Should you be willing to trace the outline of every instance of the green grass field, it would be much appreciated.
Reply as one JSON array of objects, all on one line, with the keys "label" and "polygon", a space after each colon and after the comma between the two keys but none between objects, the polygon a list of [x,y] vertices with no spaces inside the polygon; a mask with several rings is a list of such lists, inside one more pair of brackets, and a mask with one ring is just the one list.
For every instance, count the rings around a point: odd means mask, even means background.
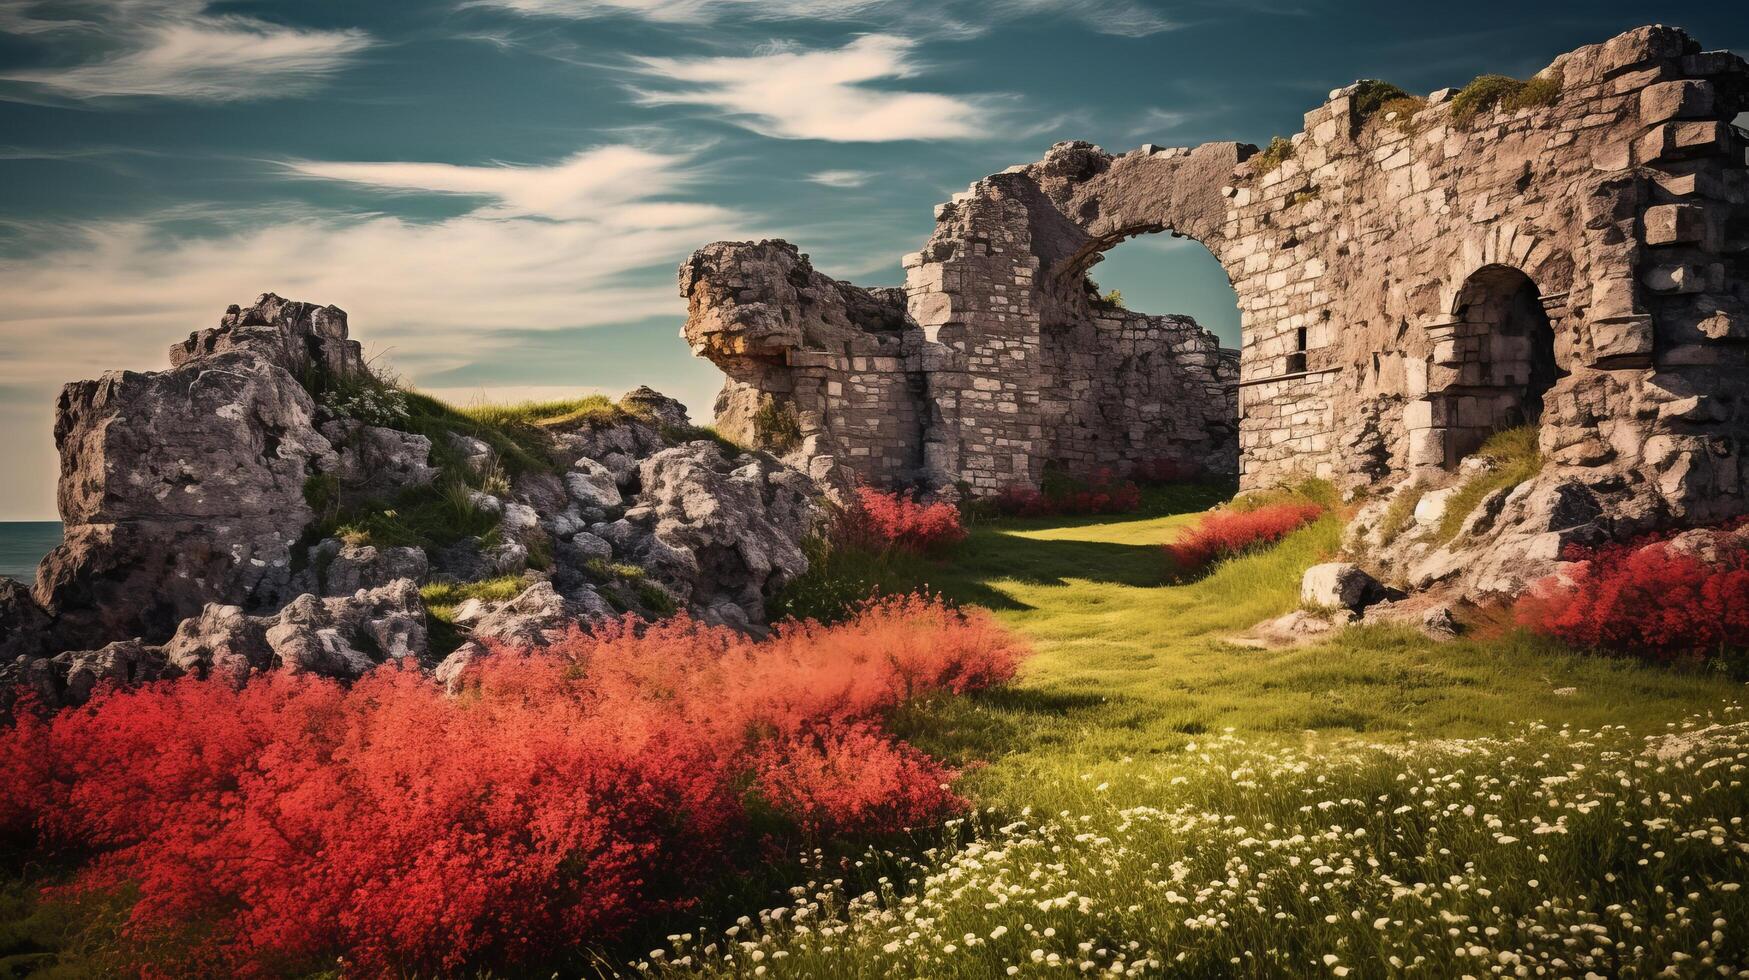
[{"label": "green grass field", "polygon": [[1263,619],[1297,608],[1300,573],[1337,549],[1340,521],[1331,516],[1292,535],[1275,549],[1222,564],[1205,579],[1173,585],[1161,546],[1218,497],[1218,492],[1175,487],[1151,496],[1153,515],[1073,520],[996,521],[977,526],[953,559],[919,569],[930,589],[984,608],[1031,641],[1036,652],[1017,683],[999,691],[936,705],[908,720],[909,736],[958,760],[989,760],[968,784],[981,800],[1021,805],[1037,803],[1038,777],[1119,759],[1176,751],[1198,735],[1230,729],[1253,736],[1334,741],[1489,735],[1509,724],[1537,718],[1553,724],[1655,726],[1739,693],[1741,686],[1706,676],[1567,652],[1527,636],[1439,644],[1407,628],[1355,627],[1317,646],[1271,651],[1238,647],[1227,640]]},{"label": "green grass field", "polygon": [[1224,494],[1205,487],[1152,491],[1140,516],[983,522],[947,561],[895,560],[864,579],[890,589],[913,583],[986,608],[1036,650],[1016,682],[1002,689],[916,707],[899,720],[904,736],[969,768],[959,787],[978,808],[947,835],[870,851],[850,869],[821,856],[815,878],[727,934],[713,921],[643,963],[646,969],[788,976],[981,976],[1099,971],[1133,975],[1514,975],[1642,974],[1674,964],[1682,975],[1745,964],[1747,907],[1736,889],[1749,865],[1748,796],[1741,779],[1749,736],[1732,727],[1685,765],[1648,766],[1638,755],[1647,736],[1741,717],[1730,704],[1743,685],[1710,676],[1567,652],[1526,636],[1437,643],[1407,628],[1351,628],[1318,645],[1266,652],[1227,642],[1254,623],[1297,607],[1300,571],[1336,550],[1341,521],[1330,515],[1267,551],[1228,561],[1200,580],[1173,583],[1161,546]]}]

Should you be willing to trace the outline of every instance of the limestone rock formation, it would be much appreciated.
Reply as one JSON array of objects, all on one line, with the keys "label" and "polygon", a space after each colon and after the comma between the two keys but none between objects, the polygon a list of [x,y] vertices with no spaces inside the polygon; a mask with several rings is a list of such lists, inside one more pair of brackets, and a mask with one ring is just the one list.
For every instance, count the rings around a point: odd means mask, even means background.
[{"label": "limestone rock formation", "polygon": [[54,435],[61,454],[59,501],[66,539],[45,561],[38,575],[35,597],[53,617],[62,648],[135,636],[161,641],[209,601],[266,609],[288,599],[294,545],[314,516],[303,495],[307,478],[336,464],[334,448],[315,427],[316,406],[298,379],[311,371],[362,371],[358,346],[347,339],[344,312],[265,294],[247,311],[233,306],[216,329],[199,332],[171,350],[171,370],[143,373],[120,371],[66,386],[60,395]]},{"label": "limestone rock formation", "polygon": [[[421,401],[417,418],[409,395],[369,374],[340,311],[268,295],[174,348],[167,372],[119,372],[66,387],[58,420],[66,541],[41,565],[35,596],[9,581],[0,586],[0,680],[23,680],[56,705],[81,701],[99,680],[129,681],[184,673],[242,680],[260,671],[287,670],[350,679],[391,660],[432,669],[460,641],[445,677],[490,646],[538,644],[567,629],[626,612],[654,616],[682,609],[753,632],[764,628],[764,599],[807,567],[799,545],[810,529],[816,486],[771,457],[696,440],[683,405],[647,388],[634,389],[615,408],[494,429]],[[471,598],[433,642],[420,585],[459,590],[502,576],[520,576],[529,586],[510,603]]]},{"label": "limestone rock formation", "polygon": [[802,474],[749,453],[730,459],[715,442],[699,440],[664,450],[643,461],[640,468],[641,491],[619,521],[600,529],[600,536],[650,569],[652,575],[710,621],[750,630],[765,622],[765,599],[809,567],[800,546],[815,517],[814,485]]},{"label": "limestone rock formation", "polygon": [[587,627],[590,622],[613,616],[613,610],[591,589],[575,590],[568,594],[560,594],[549,581],[536,582],[513,599],[472,618],[469,640],[451,653],[436,667],[435,678],[454,691],[468,666],[497,648],[532,649],[561,638],[571,630]]},{"label": "limestone rock formation", "polygon": [[163,650],[169,664],[180,672],[242,680],[255,671],[282,670],[353,679],[384,662],[408,660],[421,664],[428,655],[425,613],[416,585],[405,578],[375,589],[361,590],[353,595],[321,599],[306,593],[272,615],[250,616],[237,606],[210,604],[199,615],[185,620]]}]

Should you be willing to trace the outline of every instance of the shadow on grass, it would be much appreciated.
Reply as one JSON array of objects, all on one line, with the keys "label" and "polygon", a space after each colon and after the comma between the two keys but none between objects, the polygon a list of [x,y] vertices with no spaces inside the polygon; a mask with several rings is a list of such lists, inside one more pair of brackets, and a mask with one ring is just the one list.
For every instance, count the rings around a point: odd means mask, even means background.
[{"label": "shadow on grass", "polygon": [[1072,579],[1141,588],[1164,585],[1169,560],[1158,545],[1028,537],[1001,531],[979,532],[963,548],[951,567],[944,568],[930,585],[960,603],[974,603],[995,609],[1027,608],[1016,600],[992,587],[991,581],[1010,580],[1036,585],[1067,585]]},{"label": "shadow on grass", "polygon": [[1109,695],[1007,686],[908,705],[894,717],[890,726],[896,735],[934,755],[961,766],[993,760],[1023,747],[1034,752],[1041,745],[1074,743],[1078,730],[1112,724],[1114,716],[1129,717],[1137,713],[1152,714],[1144,704],[1122,695]]}]

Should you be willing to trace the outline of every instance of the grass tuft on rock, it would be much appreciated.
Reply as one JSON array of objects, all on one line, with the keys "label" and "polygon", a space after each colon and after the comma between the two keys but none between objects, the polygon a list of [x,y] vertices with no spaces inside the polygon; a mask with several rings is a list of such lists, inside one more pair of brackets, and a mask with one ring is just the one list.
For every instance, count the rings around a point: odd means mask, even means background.
[{"label": "grass tuft on rock", "polygon": [[1422,481],[1416,480],[1412,485],[1397,493],[1381,518],[1378,529],[1378,537],[1380,545],[1388,545],[1410,526],[1414,519],[1414,511],[1429,487]]},{"label": "grass tuft on rock", "polygon": [[1560,72],[1552,72],[1526,81],[1499,74],[1485,74],[1474,79],[1453,97],[1452,119],[1461,125],[1469,125],[1483,112],[1497,109],[1511,111],[1526,108],[1550,105],[1558,99],[1563,83]]},{"label": "grass tuft on rock", "polygon": [[1394,84],[1376,79],[1365,79],[1357,82],[1350,96],[1353,111],[1358,119],[1364,120],[1378,113],[1389,103],[1394,100],[1410,98],[1409,93]]},{"label": "grass tuft on rock", "polygon": [[1490,437],[1475,454],[1488,457],[1495,461],[1495,468],[1471,477],[1462,484],[1461,489],[1449,499],[1440,521],[1438,541],[1445,543],[1456,538],[1465,520],[1486,497],[1497,490],[1514,487],[1535,476],[1543,464],[1538,442],[1538,430],[1532,426],[1521,426],[1499,432]]},{"label": "grass tuft on rock", "polygon": [[793,406],[789,403],[766,397],[755,413],[752,420],[757,444],[761,447],[777,453],[787,452],[800,444],[802,437],[801,425]]},{"label": "grass tuft on rock", "polygon": [[1273,138],[1268,145],[1254,157],[1254,172],[1259,178],[1273,171],[1295,155],[1295,145],[1288,139],[1278,136]]}]

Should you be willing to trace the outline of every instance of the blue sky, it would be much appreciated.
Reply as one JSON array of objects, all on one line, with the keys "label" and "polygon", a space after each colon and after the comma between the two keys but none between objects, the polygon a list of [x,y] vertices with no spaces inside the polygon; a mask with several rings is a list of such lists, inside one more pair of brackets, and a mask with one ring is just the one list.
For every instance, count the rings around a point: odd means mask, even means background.
[{"label": "blue sky", "polygon": [[[1526,76],[1561,52],[1646,22],[1682,25],[1708,47],[1749,51],[1749,8],[1737,3],[1347,4],[1289,0],[666,0],[283,0],[219,3],[196,0],[0,0],[0,460],[0,520],[53,517],[52,405],[58,384],[113,368],[162,368],[168,344],[263,291],[345,307],[366,349],[407,380],[461,402],[651,385],[677,395],[704,419],[718,379],[676,336],[684,312],[673,270],[693,247],[722,238],[788,237],[826,273],[874,285],[900,282],[899,258],[929,235],[932,206],[979,177],[1037,157],[1055,139],[1086,138],[1112,149],[1289,134],[1330,89],[1371,76],[1423,93],[1490,70]],[[1138,309],[1191,313],[1235,342],[1238,320],[1219,270],[1199,246],[1147,239],[1114,250],[1094,275]]]}]

